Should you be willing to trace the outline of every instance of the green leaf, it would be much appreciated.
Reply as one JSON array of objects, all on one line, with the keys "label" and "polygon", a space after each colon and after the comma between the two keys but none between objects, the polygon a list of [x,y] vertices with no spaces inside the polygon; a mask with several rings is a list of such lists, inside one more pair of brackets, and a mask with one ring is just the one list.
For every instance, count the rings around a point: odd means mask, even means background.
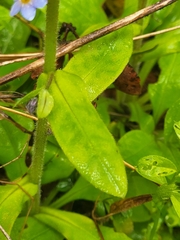
[{"label": "green leaf", "polygon": [[59,18],[60,22],[64,22],[73,23],[73,27],[74,25],[78,34],[82,34],[86,29],[98,23],[108,23],[108,21],[104,11],[103,12],[102,6],[103,0],[94,1],[94,0],[85,1],[81,1],[71,0],[72,1],[61,0],[59,13]]},{"label": "green leaf", "polygon": [[95,225],[93,221],[85,216],[74,213],[58,210],[49,208],[41,207],[41,213],[34,216],[37,219],[48,226],[54,229],[60,233],[66,238],[70,240],[78,240],[82,239],[91,240],[99,240],[99,236]]},{"label": "green leaf", "polygon": [[157,144],[153,135],[147,133],[140,130],[132,130],[124,135],[119,141],[118,144],[120,151],[124,159],[124,160],[133,165],[137,165],[138,160],[143,157],[152,154],[156,155],[160,155],[162,154]]},{"label": "green leaf", "polygon": [[166,200],[170,198],[172,194],[176,193],[177,189],[177,184],[176,186],[173,182],[173,184],[164,184],[158,187],[154,196],[154,198],[158,197],[159,198],[162,200]]},{"label": "green leaf", "polygon": [[65,154],[81,174],[96,187],[110,194],[121,197],[125,196],[127,189],[127,183],[125,171],[122,158],[119,152],[112,136],[101,119],[100,118],[95,109],[88,99],[83,81],[75,75],[67,73],[63,71],[57,71],[55,78],[51,85],[49,90],[54,99],[54,107],[48,118],[53,132],[58,142]]},{"label": "green leaf", "polygon": [[39,77],[38,78],[37,82],[37,86],[35,90],[33,90],[27,94],[23,97],[18,100],[14,105],[15,108],[18,105],[23,104],[28,102],[33,98],[37,96],[40,92],[41,91],[45,88],[47,81],[48,76],[47,75],[46,73],[41,73]]},{"label": "green leaf", "polygon": [[[23,207],[23,205],[27,200],[31,200],[29,196],[29,195],[33,196],[36,194],[37,190],[37,186],[33,184],[28,182],[28,178],[26,177],[21,180],[22,181],[17,182],[19,186],[15,185],[12,185],[0,186],[0,208],[1,224],[2,226],[9,235],[10,233],[13,225],[16,219],[20,213]],[[2,233],[0,231],[0,239],[2,239],[1,237]],[[22,187],[20,189],[19,185],[20,186]]]},{"label": "green leaf", "polygon": [[153,108],[153,113],[155,122],[156,124],[163,113],[167,108],[171,107],[173,103],[179,99],[180,84],[179,65],[180,57],[180,53],[175,53],[177,54],[172,54],[165,56],[160,59],[159,64],[161,69],[161,73],[158,82],[149,86],[149,93]]},{"label": "green leaf", "polygon": [[11,17],[10,18],[9,12],[10,11],[5,8],[1,6],[0,7],[0,31],[4,28],[6,28],[6,26],[9,22]]},{"label": "green leaf", "polygon": [[83,199],[91,201],[101,200],[102,199],[107,198],[110,196],[106,194],[101,192],[100,190],[96,188],[87,181],[82,177],[80,177],[76,182],[72,189],[70,190],[66,193],[60,198],[51,204],[51,207],[55,208],[59,208],[69,202],[80,199]]},{"label": "green leaf", "polygon": [[163,157],[154,155],[150,155],[142,158],[138,161],[138,166],[137,164],[136,170],[140,175],[152,181],[156,182],[160,184],[165,184],[166,182],[165,176],[167,176],[177,172],[177,169],[175,165],[169,160]]},{"label": "green leaf", "polygon": [[101,93],[113,82],[114,82],[123,70],[128,62],[132,52],[132,28],[126,27],[121,29],[91,43],[82,47],[74,56],[68,63],[64,69],[66,71],[77,75],[84,80],[90,101],[92,101]]},{"label": "green leaf", "polygon": [[[10,122],[4,119],[3,118],[0,122],[1,141],[0,142],[0,163],[1,165],[5,164],[18,157],[20,154],[25,145],[29,142],[30,136],[29,134],[26,134],[19,129]],[[21,156],[22,157],[18,159],[12,163],[5,167],[6,173],[10,180],[13,180],[19,177],[20,177],[27,172],[27,167],[25,163],[25,160],[26,154],[28,150],[28,146],[27,146]],[[30,119],[25,118],[19,115],[11,113],[7,113],[12,119],[30,131],[33,131],[34,127],[34,122]]]},{"label": "green leaf", "polygon": [[54,105],[54,101],[52,96],[51,95],[48,91],[47,89],[42,89],[39,94],[39,99],[37,109],[37,114],[38,118],[46,118],[50,113]]},{"label": "green leaf", "polygon": [[[41,222],[33,217],[28,217],[28,219],[26,223],[26,227],[23,230],[22,229],[25,219],[24,217],[19,217],[21,218],[17,218],[14,224],[11,234],[12,239],[15,240],[19,240],[21,236],[21,239],[24,240],[50,240],[48,239],[57,240],[63,240],[64,238],[63,236],[54,229]],[[22,234],[23,235],[20,235],[21,233],[22,230]]]},{"label": "green leaf", "polygon": [[113,229],[113,228],[102,226],[100,226],[100,229],[105,240],[130,240],[132,239],[128,237],[128,236],[121,232],[115,232]]},{"label": "green leaf", "polygon": [[55,146],[55,145],[48,142],[47,146],[45,150],[45,162],[44,166],[42,179],[42,183],[45,184],[55,181],[59,179],[67,178],[73,171],[74,169],[73,165],[71,164],[66,156],[60,148],[59,146]]},{"label": "green leaf", "polygon": [[165,115],[164,132],[164,136],[166,143],[170,143],[174,145],[175,146],[179,147],[179,141],[177,141],[177,137],[175,133],[175,132],[179,129],[175,127],[175,126],[180,119],[180,110],[179,112],[180,104],[180,99],[179,99],[173,104],[172,105],[167,112],[166,117]]},{"label": "green leaf", "polygon": [[23,97],[17,100],[17,101],[14,105],[13,107],[15,108],[17,106],[21,104],[23,104],[29,102],[30,100],[38,95],[41,89],[36,89],[32,91]]},{"label": "green leaf", "polygon": [[[18,51],[25,47],[27,41],[30,34],[30,29],[22,22],[18,19],[14,18],[11,18],[5,26],[0,31],[0,45],[1,53],[13,53]],[[16,32],[19,34],[14,34]]]},{"label": "green leaf", "polygon": [[127,105],[130,107],[131,113],[130,121],[134,121],[138,123],[139,123],[140,127],[141,130],[148,133],[152,133],[152,130],[153,132],[155,126],[154,125],[154,121],[152,116],[143,111],[139,104],[138,103],[134,101],[135,102],[131,102]]},{"label": "green leaf", "polygon": [[176,212],[180,219],[180,193],[173,193],[170,198]]}]

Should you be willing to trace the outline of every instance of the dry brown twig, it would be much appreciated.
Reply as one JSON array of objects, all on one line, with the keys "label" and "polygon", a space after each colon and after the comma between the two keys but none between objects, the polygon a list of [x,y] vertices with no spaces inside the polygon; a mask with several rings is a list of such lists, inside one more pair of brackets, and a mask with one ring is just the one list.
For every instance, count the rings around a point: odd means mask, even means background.
[{"label": "dry brown twig", "polygon": [[[37,59],[43,56],[43,52],[35,52],[37,53],[32,53],[14,54],[0,54],[0,67],[3,66],[7,65],[12,63],[25,61],[35,59]],[[142,35],[137,36],[132,39],[135,41],[141,39],[147,38],[161,34],[176,30],[180,28],[180,25],[173,27],[157,31]]]},{"label": "dry brown twig", "polygon": [[[128,16],[109,25],[82,37],[71,42],[66,45],[61,46],[57,51],[56,57],[58,58],[65,55],[66,54],[73,51],[78,48],[88,43],[108,34],[119,29],[128,25],[140,19],[169,5],[177,1],[178,0],[163,0],[155,4],[140,10],[135,13]],[[44,58],[42,57],[34,62],[30,64],[29,64],[24,67],[4,76],[0,78],[0,85],[1,85],[10,81],[27,73],[31,72],[35,69],[43,66],[44,62]]]}]

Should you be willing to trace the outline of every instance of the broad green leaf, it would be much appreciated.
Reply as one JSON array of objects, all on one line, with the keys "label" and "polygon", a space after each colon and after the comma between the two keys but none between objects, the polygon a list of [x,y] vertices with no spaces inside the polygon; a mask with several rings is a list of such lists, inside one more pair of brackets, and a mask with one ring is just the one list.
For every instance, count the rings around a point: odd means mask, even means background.
[{"label": "broad green leaf", "polygon": [[90,101],[92,101],[99,95],[118,77],[125,67],[128,62],[132,52],[132,30],[129,26],[119,30],[97,40],[82,47],[74,56],[68,63],[64,69],[66,71],[77,75],[84,80]]},{"label": "broad green leaf", "polygon": [[60,146],[65,154],[81,174],[96,187],[103,191],[116,196],[123,197],[125,196],[127,189],[127,183],[125,171],[122,158],[119,152],[112,136],[101,119],[100,118],[95,109],[88,99],[83,81],[75,75],[59,70],[56,74],[54,80],[51,85],[49,90],[54,99],[54,107],[48,118],[53,132]]},{"label": "broad green leaf", "polygon": [[[1,141],[0,142],[0,163],[1,165],[5,164],[18,157],[27,143],[29,142],[30,136],[30,135],[21,131],[21,130],[5,119],[1,119],[0,122]],[[28,144],[21,155],[21,158],[17,159],[17,160],[5,167],[6,173],[10,180],[12,180],[22,176],[22,175],[26,173],[27,169],[27,167],[25,163],[25,157],[28,150]],[[27,119],[21,116],[14,114],[6,112],[12,119],[30,131],[33,131],[34,127],[34,123],[31,119]]]},{"label": "broad green leaf", "polygon": [[132,130],[124,135],[118,142],[118,145],[121,153],[124,159],[124,160],[133,165],[137,165],[138,160],[143,157],[152,154],[156,155],[160,155],[162,154],[157,144],[153,135],[147,133],[140,130]]},{"label": "broad green leaf", "polygon": [[131,238],[130,238],[125,234],[121,232],[115,232],[113,229],[113,228],[108,227],[104,226],[100,226],[100,229],[104,238],[104,240],[131,240]]},{"label": "broad green leaf", "polygon": [[89,27],[98,23],[108,23],[108,20],[106,15],[102,8],[103,0],[95,0],[97,1],[91,0],[87,1],[79,0],[80,1],[73,0],[69,1],[63,0],[61,0],[60,4],[59,17],[59,21],[61,22],[65,22],[72,23],[75,28],[76,26],[76,30],[78,34],[81,34]]},{"label": "broad green leaf", "polygon": [[[0,202],[0,212],[1,220],[0,218],[1,225],[5,230],[9,235],[16,219],[20,213],[23,207],[23,205],[27,200],[31,201],[29,195],[33,196],[36,194],[37,190],[37,186],[33,184],[28,182],[28,178],[26,177],[16,183],[19,185],[12,185],[1,186],[0,189],[0,197],[1,195]],[[0,231],[0,240],[2,235]]]},{"label": "broad green leaf", "polygon": [[130,107],[131,113],[130,121],[134,121],[138,123],[139,125],[141,130],[148,133],[152,133],[152,130],[153,132],[155,126],[154,125],[154,121],[152,116],[143,111],[139,104],[136,102],[131,102],[127,105]]},{"label": "broad green leaf", "polygon": [[180,52],[179,51],[179,47],[180,43],[179,43],[178,39],[180,35],[180,31],[175,31],[167,33],[158,35],[152,40],[148,41],[144,44],[140,50],[141,54],[143,52],[147,53],[143,55],[142,60],[143,61],[147,61],[153,59],[159,59],[159,57],[167,54]]},{"label": "broad green leaf", "polygon": [[167,112],[166,117],[165,115],[164,132],[164,136],[166,143],[171,143],[175,146],[179,146],[179,142],[175,133],[175,132],[177,129],[176,127],[174,130],[175,125],[174,124],[180,120],[180,110],[179,112],[180,106],[180,99],[179,99],[173,104],[172,105]]},{"label": "broad green leaf", "polygon": [[51,95],[48,91],[47,89],[42,89],[39,94],[39,99],[37,109],[37,114],[38,118],[46,118],[50,113],[54,105],[54,101],[52,96]]},{"label": "broad green leaf", "polygon": [[158,183],[161,184],[165,184],[166,182],[165,176],[167,176],[177,172],[177,169],[175,165],[169,160],[163,157],[154,155],[150,155],[142,158],[139,160],[137,165],[136,170],[140,175],[148,179]]},{"label": "broad green leaf", "polygon": [[173,193],[170,198],[176,212],[180,219],[180,193]]},{"label": "broad green leaf", "polygon": [[73,172],[74,168],[72,164],[71,164],[66,156],[60,148],[59,146],[55,146],[55,145],[49,142],[48,141],[45,151],[45,157],[44,161],[45,161],[43,172],[42,180],[42,184],[46,184],[57,180],[60,179],[66,178]]},{"label": "broad green leaf", "polygon": [[106,125],[107,127],[109,123],[110,125],[110,116],[108,110],[108,108],[111,103],[111,99],[105,98],[101,97],[103,98],[99,98],[97,101],[97,105],[96,109],[99,115],[103,121]]},{"label": "broad green leaf", "polygon": [[[56,231],[57,230],[50,227],[49,227],[33,217],[28,217],[28,219],[26,223],[26,227],[22,230],[23,226],[25,219],[24,217],[19,217],[21,218],[17,218],[12,229],[11,236],[13,240],[20,240],[18,239],[27,240],[51,240],[49,239],[56,240],[63,240],[64,238],[61,234]],[[21,237],[21,238],[18,237],[22,236]]]},{"label": "broad green leaf", "polygon": [[58,210],[49,208],[41,207],[41,212],[33,217],[37,219],[41,222],[54,229],[60,233],[66,238],[69,240],[78,240],[82,239],[91,240],[99,240],[99,236],[94,222],[90,219],[82,215],[74,213]]},{"label": "broad green leaf", "polygon": [[6,26],[9,22],[11,17],[10,18],[9,11],[7,9],[1,6],[0,7],[0,32],[1,30],[2,29],[6,27]]},{"label": "broad green leaf", "polygon": [[[11,18],[10,20],[3,29],[0,30],[0,45],[1,53],[9,53],[16,52],[20,50],[24,47],[25,47],[27,41],[30,34],[30,30],[28,26],[27,26],[22,22],[18,19],[14,18]],[[19,34],[14,34],[16,32]]]},{"label": "broad green leaf", "polygon": [[83,199],[91,201],[96,201],[97,199],[99,200],[110,197],[108,194],[103,193],[92,185],[82,177],[80,177],[76,182],[72,189],[70,190],[60,198],[51,204],[51,207],[55,208],[59,208],[69,202],[80,199]]},{"label": "broad green leaf", "polygon": [[179,99],[180,83],[179,66],[180,57],[180,53],[175,53],[177,54],[172,54],[165,56],[164,56],[160,59],[159,64],[161,69],[161,73],[158,82],[149,86],[149,89],[150,99],[152,103],[153,109],[153,113],[155,122],[156,124],[163,113],[167,108],[171,107],[174,102],[178,99]]}]

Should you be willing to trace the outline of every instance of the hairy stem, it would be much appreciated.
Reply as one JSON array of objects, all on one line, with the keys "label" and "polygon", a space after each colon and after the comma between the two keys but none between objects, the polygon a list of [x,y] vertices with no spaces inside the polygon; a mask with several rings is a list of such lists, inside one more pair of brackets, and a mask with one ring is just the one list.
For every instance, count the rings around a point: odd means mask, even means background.
[{"label": "hairy stem", "polygon": [[[44,153],[46,144],[47,132],[47,122],[45,118],[44,118],[37,120],[37,123],[35,135],[35,141],[33,146],[33,150],[32,163],[29,173],[30,179],[31,182],[38,185],[38,191],[34,199],[34,204],[32,210],[32,214],[34,214],[38,213],[40,209],[41,187],[41,180],[43,171],[44,157]],[[48,83],[49,79],[52,75],[52,74],[56,69],[56,52],[57,36],[58,18],[59,0],[49,0],[47,7],[46,20],[45,44],[45,52],[44,73],[48,74],[47,82],[46,82],[44,87],[47,88]]]}]

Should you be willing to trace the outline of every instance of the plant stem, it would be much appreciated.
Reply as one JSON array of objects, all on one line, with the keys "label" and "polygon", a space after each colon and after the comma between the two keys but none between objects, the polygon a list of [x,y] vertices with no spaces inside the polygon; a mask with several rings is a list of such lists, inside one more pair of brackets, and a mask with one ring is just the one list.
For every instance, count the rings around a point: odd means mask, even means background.
[{"label": "plant stem", "polygon": [[44,156],[44,152],[46,143],[47,127],[46,119],[41,119],[37,121],[35,136],[35,141],[33,147],[33,151],[32,162],[31,167],[29,173],[30,181],[33,183],[38,185],[38,191],[34,198],[34,202],[32,210],[32,212],[30,213],[34,214],[39,212],[40,205],[41,187],[41,180],[43,168]]},{"label": "plant stem", "polygon": [[[45,118],[44,118],[37,120],[37,123],[35,135],[35,139],[33,147],[32,165],[29,171],[30,181],[33,183],[38,185],[38,191],[34,198],[34,203],[31,214],[35,214],[38,213],[40,209],[41,187],[41,180],[43,171],[44,155],[45,148],[46,144],[47,134],[47,122]],[[56,52],[57,36],[58,20],[58,16],[59,4],[60,0],[49,0],[47,6],[46,21],[45,44],[45,54],[44,73],[47,73],[48,77],[44,87],[47,88],[48,83],[50,78],[52,77],[52,73],[54,73],[56,69]]]}]

